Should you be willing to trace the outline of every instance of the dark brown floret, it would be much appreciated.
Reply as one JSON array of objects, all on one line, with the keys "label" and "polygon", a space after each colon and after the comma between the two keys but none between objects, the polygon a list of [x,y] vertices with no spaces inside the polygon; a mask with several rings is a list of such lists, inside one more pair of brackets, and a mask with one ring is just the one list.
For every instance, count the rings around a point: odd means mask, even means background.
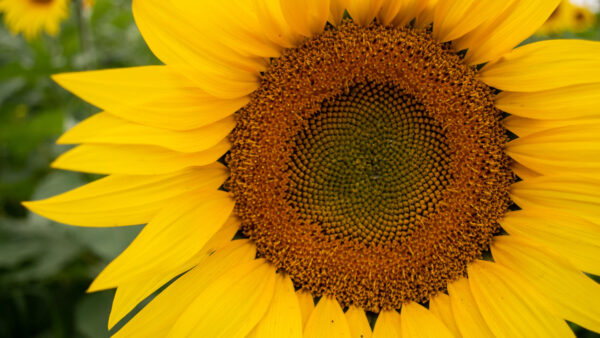
[{"label": "dark brown floret", "polygon": [[399,307],[406,301],[421,301],[446,288],[447,283],[465,274],[466,264],[481,256],[499,228],[498,222],[509,206],[508,188],[513,179],[503,147],[506,141],[505,131],[500,123],[501,113],[494,107],[492,90],[476,79],[476,72],[463,64],[458,56],[433,40],[427,31],[377,26],[362,27],[347,22],[309,40],[272,61],[250,103],[237,114],[237,126],[230,137],[233,145],[228,161],[231,171],[228,187],[233,192],[244,233],[256,243],[259,254],[290,275],[296,286],[310,291],[315,295],[333,295],[344,305],[356,305],[372,311]]}]

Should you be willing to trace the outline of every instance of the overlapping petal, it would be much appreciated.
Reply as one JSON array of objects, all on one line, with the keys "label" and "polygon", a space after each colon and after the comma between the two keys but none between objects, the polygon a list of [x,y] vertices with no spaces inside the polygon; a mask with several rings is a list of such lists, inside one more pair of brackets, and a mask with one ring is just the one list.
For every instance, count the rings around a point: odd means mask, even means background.
[{"label": "overlapping petal", "polygon": [[93,144],[128,145],[148,145],[160,147],[179,152],[199,152],[213,147],[225,138],[235,126],[234,116],[229,116],[223,119],[196,129],[178,131],[148,126],[130,122],[108,113],[98,113],[80,123],[58,138],[57,144],[76,144],[80,143]]},{"label": "overlapping petal", "polygon": [[479,261],[469,265],[468,270],[470,289],[482,315],[493,334],[500,337],[513,337],[517,336],[530,337],[575,337],[565,321],[556,315],[550,302],[532,285],[514,272],[495,263],[484,261]]},{"label": "overlapping petal", "polygon": [[176,200],[189,191],[201,189],[217,189],[227,177],[227,170],[221,165],[212,165],[206,167],[189,169],[165,175],[142,176],[136,175],[112,175],[75,189],[47,199],[33,202],[24,202],[25,206],[36,213],[58,222],[74,225],[103,227],[144,224],[150,221],[162,208]]},{"label": "overlapping petal", "polygon": [[[208,94],[196,84],[177,71],[167,66],[146,66],[129,68],[71,73],[66,73],[53,76],[54,80],[62,86],[76,95],[96,106],[126,120],[153,127],[177,130],[188,130],[198,128],[218,121],[234,113],[248,102],[247,94],[254,90],[256,86],[237,92],[236,98],[224,99]],[[227,87],[228,92],[234,87]]]},{"label": "overlapping petal", "polygon": [[[112,337],[137,337],[166,336],[172,327],[182,314],[209,286],[216,285],[212,288],[218,288],[223,279],[222,277],[233,271],[233,273],[248,272],[249,268],[254,267],[260,263],[253,263],[257,248],[247,240],[237,240],[216,251],[205,261],[179,278],[162,292],[145,307]],[[238,268],[242,265],[246,265],[244,272]],[[215,284],[218,280],[220,284]]]},{"label": "overlapping petal", "polygon": [[[548,18],[559,4],[560,0],[540,0],[514,1],[503,11],[494,13],[495,15],[463,37],[456,41],[456,46],[457,50],[468,49],[465,59],[469,64],[479,64],[494,60],[509,52],[516,46],[535,32]],[[487,2],[477,1],[483,5],[487,4]]]}]

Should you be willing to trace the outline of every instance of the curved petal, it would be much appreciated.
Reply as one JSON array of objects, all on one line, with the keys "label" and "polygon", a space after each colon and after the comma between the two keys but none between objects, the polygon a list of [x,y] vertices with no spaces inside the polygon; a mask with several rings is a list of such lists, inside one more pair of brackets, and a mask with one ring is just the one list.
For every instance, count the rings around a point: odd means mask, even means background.
[{"label": "curved petal", "polygon": [[474,298],[467,278],[460,278],[460,279],[449,284],[448,287],[451,308],[459,331],[461,336],[467,338],[493,338],[494,334],[490,330],[484,319]]},{"label": "curved petal", "polygon": [[263,259],[257,259],[239,266],[235,268],[213,281],[197,296],[180,316],[169,333],[167,337],[245,337],[266,313],[274,294],[275,281],[276,273],[274,267]]},{"label": "curved petal", "polygon": [[305,326],[304,335],[305,338],[350,338],[351,336],[350,331],[344,312],[336,299],[328,296],[323,296],[311,314]]},{"label": "curved petal", "polygon": [[107,113],[98,113],[81,122],[61,136],[58,140],[57,144],[72,144],[85,143],[89,144],[152,145],[180,152],[198,152],[209,149],[225,138],[235,126],[235,121],[232,115],[223,119],[196,129],[177,131],[148,126],[130,122]]},{"label": "curved petal", "polygon": [[401,337],[406,338],[453,338],[454,336],[442,322],[428,310],[422,306],[414,302],[411,302],[402,306],[401,319]]},{"label": "curved petal", "polygon": [[503,120],[503,125],[513,133],[520,137],[525,137],[532,134],[556,128],[571,126],[594,125],[600,124],[600,117],[585,118],[558,120],[544,120],[527,118],[516,116],[509,116]]},{"label": "curved petal", "polygon": [[519,92],[536,92],[583,84],[598,83],[600,78],[600,43],[595,41],[577,40],[548,40],[533,43],[520,47],[504,55],[498,60],[483,67],[479,72],[481,80],[491,86],[504,91]]},{"label": "curved petal", "polygon": [[348,4],[347,9],[354,22],[359,24],[365,26],[369,25],[378,14],[384,2],[383,0],[349,0]]},{"label": "curved petal", "polygon": [[[548,18],[559,4],[560,0],[531,0],[525,1],[513,0],[509,6],[499,16],[487,21],[463,37],[456,41],[457,50],[468,49],[465,59],[471,65],[478,64],[497,59],[512,49],[535,32]],[[487,5],[487,2],[479,1],[483,5]]]},{"label": "curved petal", "polygon": [[[194,257],[187,261],[171,267],[169,270],[162,271],[158,274],[152,272],[138,277],[130,281],[119,284],[114,297],[109,318],[109,329],[113,327],[119,321],[132,310],[142,301],[174,278],[199,264],[209,257],[216,251],[228,245],[240,227],[240,220],[233,215],[223,226],[204,246]],[[88,292],[92,290],[88,289]]]},{"label": "curved petal", "polygon": [[304,328],[309,318],[315,307],[313,296],[309,292],[301,290],[298,290],[296,293],[301,310],[302,316],[302,324],[303,328]]},{"label": "curved petal", "polygon": [[175,203],[165,206],[144,228],[128,248],[107,266],[94,281],[89,289],[93,291],[115,287],[121,283],[154,271],[159,274],[185,263],[198,253],[202,248],[221,227],[230,216],[233,210],[234,202],[228,193],[218,191],[196,192],[185,195]]},{"label": "curved petal", "polygon": [[302,319],[299,302],[294,290],[293,284],[290,278],[282,274],[278,274],[276,278],[274,297],[265,315],[247,338],[272,338],[279,337],[302,338]]},{"label": "curved petal", "polygon": [[421,13],[426,8],[427,4],[427,0],[392,0],[390,1],[385,1],[381,10],[379,18],[383,23],[388,21],[393,25],[401,27],[407,25]]},{"label": "curved petal", "polygon": [[221,99],[208,94],[191,81],[168,66],[147,66],[141,67],[59,74],[52,77],[61,86],[94,105],[126,120],[153,127],[177,130],[186,130],[198,128],[218,121],[233,114],[249,102],[247,95],[242,95],[234,99]]},{"label": "curved petal", "polygon": [[360,308],[351,305],[345,314],[350,329],[351,337],[354,338],[371,338],[372,334],[372,331],[367,318],[364,310]]},{"label": "curved petal", "polygon": [[433,21],[433,35],[438,41],[443,42],[454,40],[461,37],[470,32],[485,22],[501,15],[511,2],[506,0],[478,1],[476,0],[440,0],[435,7]]},{"label": "curved petal", "polygon": [[510,92],[506,91],[501,93],[496,96],[496,107],[511,114],[523,117],[533,118],[543,120],[568,120],[589,117],[600,117],[600,107],[598,103],[600,100],[600,78],[598,78],[599,83],[593,83],[574,85],[541,91],[533,92]]},{"label": "curved petal", "polygon": [[308,37],[310,37],[323,31],[330,14],[330,0],[280,0],[283,15],[291,29],[296,33]]},{"label": "curved petal", "polygon": [[131,145],[84,144],[76,147],[60,156],[50,165],[54,168],[91,173],[104,174],[155,175],[165,174],[191,167],[200,167],[214,163],[229,150],[231,146],[228,139],[223,139],[216,145],[206,150],[193,153],[182,153],[155,146]]},{"label": "curved petal", "polygon": [[511,170],[520,178],[524,180],[527,180],[541,176],[543,176],[541,174],[527,167],[516,161],[515,160],[511,167]]},{"label": "curved petal", "polygon": [[469,282],[472,293],[484,319],[493,333],[500,337],[514,337],[518,336],[531,337],[575,337],[565,321],[555,315],[551,303],[533,286],[509,270],[498,264],[485,261],[478,261],[468,266]]},{"label": "curved petal", "polygon": [[600,308],[596,305],[600,303],[600,285],[582,273],[562,257],[543,248],[532,245],[527,240],[513,236],[496,236],[491,247],[494,259],[497,263],[509,268],[526,279],[554,303],[559,315],[568,320],[593,331],[600,332]]},{"label": "curved petal", "polygon": [[585,220],[573,214],[563,213],[548,209],[532,208],[527,209],[508,213],[501,222],[501,226],[511,235],[526,237],[531,241],[539,243],[555,251],[565,257],[579,269],[600,276],[600,225]]},{"label": "curved petal", "polygon": [[574,176],[541,176],[541,177],[519,182],[512,185],[511,190],[511,199],[523,209],[543,207],[578,215],[584,218],[592,221],[598,224],[600,221],[600,181],[590,178]]},{"label": "curved petal", "polygon": [[163,207],[187,192],[200,189],[217,189],[227,177],[227,169],[220,165],[214,165],[201,168],[188,169],[183,171],[166,175],[146,176],[122,175],[112,175],[59,195],[44,200],[22,203],[30,210],[40,215],[58,222],[74,225],[103,227],[144,224],[150,221]]},{"label": "curved petal", "polygon": [[540,132],[513,140],[506,145],[506,153],[514,159],[533,170],[545,175],[570,173],[590,175],[596,177],[600,171],[600,124],[593,125],[579,125],[562,127]]},{"label": "curved petal", "polygon": [[350,0],[330,0],[330,15],[328,20],[331,24],[336,25],[340,25],[343,19],[344,14],[350,2]]},{"label": "curved petal", "polygon": [[[168,2],[156,0],[134,0],[132,7],[136,24],[153,53],[166,64],[180,71],[198,86],[207,92],[218,97],[227,98],[235,98],[247,95],[257,88],[259,71],[265,68],[260,62],[249,65],[243,65],[221,62],[221,57],[235,54],[231,51],[222,51],[220,56],[212,55],[203,48],[204,44],[213,47],[218,48],[215,31],[219,32],[221,38],[227,41],[227,45],[233,45],[239,48],[243,46],[256,46],[251,52],[278,56],[278,51],[269,49],[252,36],[245,35],[243,30],[235,30],[241,37],[233,38],[229,35],[215,23],[216,18],[225,19],[227,15],[215,15],[212,2],[203,2],[194,1],[184,10],[176,7],[181,1]],[[249,57],[242,57],[237,59],[237,63],[253,59]],[[242,45],[241,36],[249,40]],[[241,2],[228,1],[229,4],[241,4]],[[267,62],[263,59],[262,63]]]},{"label": "curved petal", "polygon": [[401,338],[401,319],[400,315],[397,311],[393,310],[384,310],[380,312],[374,327],[373,334],[372,338]]},{"label": "curved petal", "polygon": [[271,57],[278,56],[278,50],[264,36],[256,16],[248,2],[238,1],[221,2],[218,6],[211,2],[206,2],[179,0],[170,1],[144,0],[134,0],[132,7],[135,21],[143,37],[154,54],[166,64],[183,66],[201,73],[231,79],[244,79],[264,69],[264,60],[262,64],[257,57]]},{"label": "curved petal", "polygon": [[[434,296],[430,298],[429,309],[433,315],[434,315],[443,322],[446,327],[450,330],[455,337],[460,337],[461,335],[459,330],[456,325],[456,321],[454,317],[450,302],[450,298],[447,294],[439,293]],[[460,318],[463,320],[463,317]]]},{"label": "curved petal", "polygon": [[285,48],[293,48],[300,44],[303,37],[291,29],[283,15],[280,0],[255,0],[257,15],[259,20],[265,28],[264,31],[267,38]]},{"label": "curved petal", "polygon": [[155,298],[135,316],[120,330],[113,337],[113,338],[166,336],[169,331],[181,315],[198,296],[212,283],[231,271],[240,271],[239,266],[254,262],[256,251],[255,245],[246,240],[235,240],[225,247],[218,249],[203,262],[182,276],[169,286]]}]

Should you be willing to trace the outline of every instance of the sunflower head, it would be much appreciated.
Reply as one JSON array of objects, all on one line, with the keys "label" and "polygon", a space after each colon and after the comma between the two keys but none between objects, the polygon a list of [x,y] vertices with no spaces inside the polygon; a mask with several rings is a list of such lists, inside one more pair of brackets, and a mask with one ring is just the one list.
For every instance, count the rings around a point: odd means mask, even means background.
[{"label": "sunflower head", "polygon": [[32,39],[36,37],[43,31],[53,36],[57,34],[60,28],[60,23],[67,18],[69,1],[67,0],[0,0],[0,12],[4,12],[4,18],[6,25],[13,34],[17,34],[21,33],[28,39]]},{"label": "sunflower head", "polygon": [[600,332],[600,311],[589,299],[600,302],[600,287],[580,272],[600,273],[595,257],[600,254],[599,146],[600,50],[598,44],[579,40],[542,42],[515,48],[551,16],[560,1],[384,0],[313,1],[269,0],[212,2],[143,0],[133,2],[134,16],[145,40],[165,65],[57,75],[55,81],[104,110],[66,133],[58,142],[82,144],[56,159],[54,167],[109,175],[88,185],[46,200],[25,204],[36,212],[68,224],[90,226],[147,224],[135,241],[95,279],[90,291],[117,287],[110,327],[156,289],[180,275],[115,336],[288,337],[410,337],[571,336],[566,319]]}]

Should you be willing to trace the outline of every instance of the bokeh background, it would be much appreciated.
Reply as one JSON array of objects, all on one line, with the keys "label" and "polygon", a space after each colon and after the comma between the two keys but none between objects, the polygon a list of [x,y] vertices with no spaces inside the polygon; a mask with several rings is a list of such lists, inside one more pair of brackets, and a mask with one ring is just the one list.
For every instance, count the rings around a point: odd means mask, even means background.
[{"label": "bokeh background", "polygon": [[[21,201],[48,197],[65,191],[97,178],[92,175],[49,169],[49,163],[69,147],[53,144],[59,135],[98,110],[63,90],[50,79],[50,75],[61,72],[155,64],[159,63],[145,45],[133,21],[130,0],[97,0],[92,7],[79,6],[73,1],[69,18],[62,24],[60,34],[56,37],[43,36],[31,41],[11,34],[6,27],[0,24],[0,337],[80,337],[93,338],[108,337],[107,324],[113,291],[86,294],[85,290],[102,268],[122,251],[139,231],[141,227],[99,228],[80,228],[58,224],[30,213],[21,206]],[[594,23],[588,27],[571,31],[551,32],[547,35],[535,36],[526,42],[551,38],[579,38],[600,40],[600,27]],[[600,336],[576,327],[578,337],[600,337]]]}]

